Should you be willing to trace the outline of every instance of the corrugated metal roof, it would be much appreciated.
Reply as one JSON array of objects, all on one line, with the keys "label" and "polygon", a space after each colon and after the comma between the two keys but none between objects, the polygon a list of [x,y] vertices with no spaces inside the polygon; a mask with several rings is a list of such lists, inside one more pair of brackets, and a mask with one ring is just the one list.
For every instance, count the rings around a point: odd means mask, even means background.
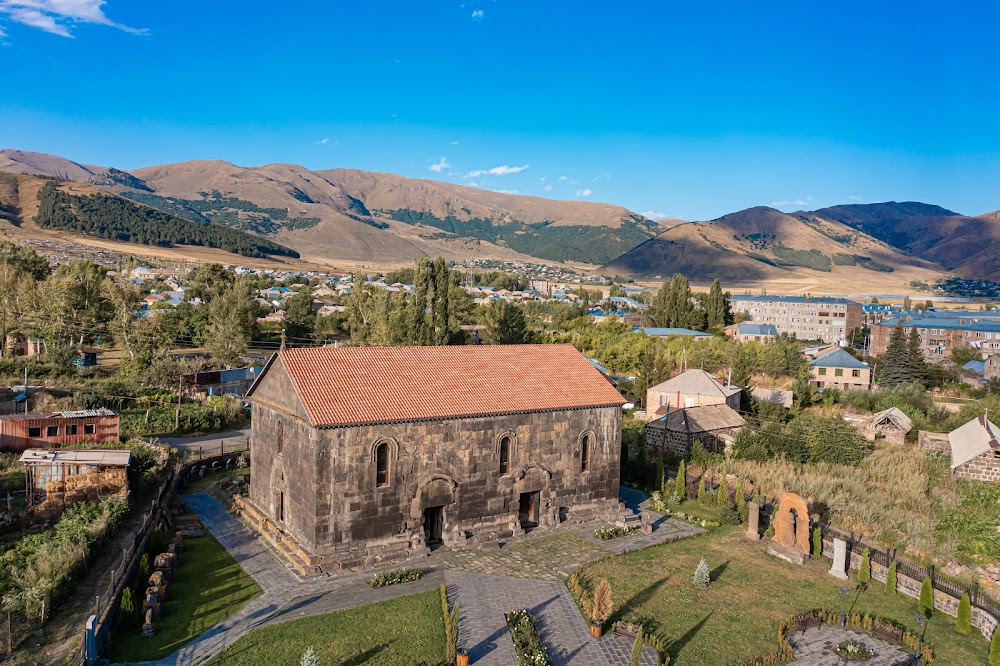
[{"label": "corrugated metal roof", "polygon": [[1000,450],[1000,428],[981,415],[948,434],[952,459],[951,469],[953,469],[970,460],[992,450]]},{"label": "corrugated metal roof", "polygon": [[[277,354],[285,368],[312,424],[318,427],[421,420],[603,406],[620,406],[626,401],[572,345],[479,345],[430,347],[334,347],[287,349]],[[250,392],[250,397],[274,368],[273,358]]]},{"label": "corrugated metal roof", "polygon": [[58,414],[65,418],[90,418],[110,416],[115,416],[114,412],[105,408],[99,408],[101,409],[71,411],[59,412]]},{"label": "corrugated metal roof", "polygon": [[727,405],[709,405],[707,406],[690,407],[671,410],[666,417],[655,422],[658,426],[674,432],[697,433],[737,428],[744,426],[746,422],[741,415]]},{"label": "corrugated metal roof", "polygon": [[843,349],[836,349],[836,350],[817,358],[810,362],[810,366],[858,369],[866,369],[869,367],[867,363],[860,361]]},{"label": "corrugated metal roof", "polygon": [[731,386],[727,387],[719,380],[707,372],[699,369],[691,369],[653,387],[649,390],[665,393],[678,392],[689,395],[702,395],[728,397],[740,392],[740,388]]},{"label": "corrugated metal roof", "polygon": [[20,458],[20,462],[26,464],[84,464],[121,467],[129,466],[131,458],[131,451],[127,450],[95,449],[58,449],[54,450],[34,449],[27,449]]}]

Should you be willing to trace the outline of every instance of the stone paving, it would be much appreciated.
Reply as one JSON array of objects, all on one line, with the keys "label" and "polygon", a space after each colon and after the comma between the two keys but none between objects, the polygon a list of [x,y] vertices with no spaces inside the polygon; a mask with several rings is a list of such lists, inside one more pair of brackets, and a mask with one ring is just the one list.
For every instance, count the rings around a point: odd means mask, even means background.
[{"label": "stone paving", "polygon": [[[447,582],[449,595],[462,605],[462,644],[474,650],[472,663],[509,665],[516,662],[503,613],[527,607],[538,617],[543,636],[555,664],[607,665],[628,663],[632,645],[630,640],[608,637],[599,641],[591,639],[585,622],[562,581],[576,568],[599,558],[700,533],[703,529],[654,514],[654,534],[639,533],[606,542],[593,538],[594,525],[558,533],[537,532],[499,548],[463,551],[440,550],[429,558],[410,563],[426,570],[422,580],[374,589],[366,584],[372,572],[347,572],[304,580],[296,578],[259,540],[212,495],[201,493],[188,496],[185,501],[200,517],[204,525],[262,589],[262,593],[228,618],[160,662],[155,666],[186,666],[206,661],[254,629],[271,624],[312,616],[431,590]],[[655,652],[647,647],[642,664],[655,664]],[[480,663],[475,657],[477,650],[485,656]]]},{"label": "stone paving", "polygon": [[863,643],[874,652],[873,658],[863,663],[867,666],[903,666],[912,663],[912,655],[901,648],[857,630],[842,629],[838,627],[821,626],[794,633],[788,639],[793,648],[796,666],[836,666],[854,663],[841,658],[834,652],[834,648],[845,640],[854,640]]},{"label": "stone paving", "polygon": [[[608,635],[599,640],[591,637],[586,623],[564,583],[479,574],[465,571],[448,570],[445,574],[450,602],[459,604],[461,610],[460,647],[470,650],[470,663],[479,666],[508,666],[518,663],[504,613],[525,608],[535,616],[541,637],[554,666],[609,666],[629,664],[633,641]],[[643,650],[641,665],[655,666],[657,660],[655,651],[648,647]]]}]

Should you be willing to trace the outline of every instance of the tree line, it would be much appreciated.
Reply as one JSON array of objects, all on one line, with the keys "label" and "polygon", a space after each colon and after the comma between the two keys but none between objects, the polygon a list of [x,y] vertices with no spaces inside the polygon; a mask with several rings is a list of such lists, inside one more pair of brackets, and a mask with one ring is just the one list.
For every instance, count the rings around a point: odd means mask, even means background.
[{"label": "tree line", "polygon": [[200,224],[169,215],[158,210],[133,203],[119,197],[97,194],[88,196],[74,195],[61,191],[54,180],[43,185],[38,195],[39,208],[34,220],[40,227],[69,230],[109,239],[166,247],[178,244],[212,247],[249,257],[263,257],[271,255],[298,257],[298,253],[294,250],[238,230],[215,224]]}]

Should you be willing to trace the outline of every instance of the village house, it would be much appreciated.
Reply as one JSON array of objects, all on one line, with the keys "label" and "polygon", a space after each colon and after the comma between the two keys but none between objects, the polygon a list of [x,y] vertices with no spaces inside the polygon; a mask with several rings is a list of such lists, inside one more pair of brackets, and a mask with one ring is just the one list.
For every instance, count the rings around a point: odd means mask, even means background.
[{"label": "village house", "polygon": [[653,454],[663,453],[690,459],[692,448],[699,441],[709,452],[725,453],[732,444],[736,432],[745,425],[745,421],[740,414],[725,404],[714,404],[690,407],[670,408],[669,413],[646,425],[644,436],[646,447],[652,450]]},{"label": "village house", "polygon": [[438,544],[456,547],[495,543],[534,529],[547,530],[593,520],[610,520],[620,515],[618,492],[623,398],[598,370],[570,345],[514,345],[502,346],[323,348],[286,349],[272,356],[247,397],[253,403],[250,496],[241,501],[241,514],[302,573],[389,563],[425,553]]},{"label": "village house", "polygon": [[794,401],[794,396],[793,391],[789,390],[772,389],[759,387],[751,387],[750,392],[751,396],[759,401],[768,402],[780,405],[788,409],[792,408]]},{"label": "village house", "polygon": [[648,388],[646,394],[646,418],[651,420],[666,415],[669,409],[715,405],[725,405],[737,411],[740,407],[740,388],[728,385],[707,372],[699,369],[691,369],[655,386]]},{"label": "village house", "polygon": [[772,324],[767,324],[747,322],[742,322],[726,327],[724,333],[731,338],[743,342],[755,341],[765,343],[771,342],[778,335],[776,327]]},{"label": "village house", "polygon": [[871,371],[868,364],[859,360],[843,349],[837,349],[813,360],[809,363],[811,374],[810,383],[819,389],[832,388],[844,391],[853,389],[868,390],[871,383]]},{"label": "village house", "polygon": [[951,451],[951,472],[953,476],[968,480],[987,482],[1000,482],[1000,429],[984,416],[979,416],[949,433],[948,438]]},{"label": "village house", "polygon": [[119,416],[110,410],[103,409],[46,413],[30,412],[26,414],[14,414],[0,416],[0,451],[10,451],[17,452],[35,448],[54,448],[69,444],[108,442],[116,442],[120,440],[119,423]]},{"label": "village house", "polygon": [[1000,380],[1000,353],[996,354],[993,354],[987,357],[984,362],[984,371],[983,376],[987,381],[992,380]]}]

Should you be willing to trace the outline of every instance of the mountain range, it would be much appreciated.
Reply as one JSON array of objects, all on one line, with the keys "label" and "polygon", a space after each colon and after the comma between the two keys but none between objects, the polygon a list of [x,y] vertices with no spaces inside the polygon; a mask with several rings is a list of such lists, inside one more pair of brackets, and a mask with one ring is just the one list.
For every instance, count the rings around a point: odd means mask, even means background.
[{"label": "mountain range", "polygon": [[[563,201],[494,192],[455,184],[352,169],[311,170],[287,163],[244,168],[220,160],[194,161],[124,170],[75,162],[59,156],[7,149],[0,151],[0,172],[19,174],[22,193],[42,192],[41,179],[59,179],[58,191],[130,200],[140,208],[165,212],[172,228],[189,230],[185,223],[217,225],[266,239],[281,250],[263,244],[250,251],[283,256],[300,255],[304,261],[341,267],[362,263],[387,267],[408,264],[418,257],[487,258],[544,263],[561,262],[581,269],[651,279],[679,272],[699,283],[719,277],[725,284],[740,285],[771,283],[793,291],[901,286],[912,280],[932,281],[946,273],[1000,281],[1000,212],[970,217],[936,206],[914,202],[847,205],[790,213],[759,206],[704,222],[655,221],[616,205],[579,201]],[[6,200],[0,187],[0,225],[18,208],[22,227],[30,225],[38,206]],[[244,250],[254,242],[233,235],[224,242]],[[63,206],[77,212],[80,205]]]}]

